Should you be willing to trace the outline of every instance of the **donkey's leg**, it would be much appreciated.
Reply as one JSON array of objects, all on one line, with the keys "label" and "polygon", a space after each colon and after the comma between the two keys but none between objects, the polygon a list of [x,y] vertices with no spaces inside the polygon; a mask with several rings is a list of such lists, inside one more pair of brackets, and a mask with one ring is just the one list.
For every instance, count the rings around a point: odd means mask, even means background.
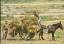
[{"label": "donkey's leg", "polygon": [[39,32],[39,40],[41,40],[40,37],[41,39],[41,34]]},{"label": "donkey's leg", "polygon": [[44,40],[43,36],[41,36],[42,40]]},{"label": "donkey's leg", "polygon": [[44,40],[43,36],[43,32],[41,35],[41,39]]},{"label": "donkey's leg", "polygon": [[52,40],[55,40],[54,35],[54,33],[52,33]]}]

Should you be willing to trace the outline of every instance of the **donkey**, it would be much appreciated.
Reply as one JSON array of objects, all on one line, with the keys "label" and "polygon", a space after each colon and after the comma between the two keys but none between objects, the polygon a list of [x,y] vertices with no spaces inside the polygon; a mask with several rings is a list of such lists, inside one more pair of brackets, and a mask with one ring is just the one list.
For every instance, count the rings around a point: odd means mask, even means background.
[{"label": "donkey", "polygon": [[40,31],[39,29],[37,32],[38,34],[39,32],[39,39],[42,38],[40,39],[44,40],[43,35],[44,32],[43,31],[44,29],[48,29],[48,33],[51,33],[52,35],[52,40],[55,40],[54,34],[57,29],[60,28],[62,31],[63,29],[63,25],[61,23],[61,21],[58,23],[46,26],[45,25],[41,25]]},{"label": "donkey", "polygon": [[48,32],[49,33],[53,34],[52,35],[52,40],[55,40],[55,36],[54,35],[55,32],[59,27],[62,31],[63,29],[63,25],[61,24],[61,20],[60,22],[55,24],[49,25],[47,26]]}]

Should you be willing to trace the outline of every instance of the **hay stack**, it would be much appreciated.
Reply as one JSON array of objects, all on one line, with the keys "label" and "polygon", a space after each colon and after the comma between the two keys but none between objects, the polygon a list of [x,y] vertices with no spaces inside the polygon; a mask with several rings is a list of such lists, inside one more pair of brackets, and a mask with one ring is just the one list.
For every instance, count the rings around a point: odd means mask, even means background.
[{"label": "hay stack", "polygon": [[36,17],[31,15],[26,15],[25,18],[24,22],[27,24],[27,28],[29,32],[36,32],[38,29],[38,21]]},{"label": "hay stack", "polygon": [[22,17],[17,19],[18,20],[14,20],[13,19],[12,24],[16,26],[21,26],[26,25],[27,26],[27,30],[30,32],[36,32],[38,28],[38,21],[36,17],[32,15],[26,15]]}]

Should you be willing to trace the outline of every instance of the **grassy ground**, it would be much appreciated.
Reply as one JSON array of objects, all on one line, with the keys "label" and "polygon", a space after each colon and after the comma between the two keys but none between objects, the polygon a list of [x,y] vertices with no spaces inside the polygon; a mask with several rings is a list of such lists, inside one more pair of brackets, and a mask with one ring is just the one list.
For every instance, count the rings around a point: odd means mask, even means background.
[{"label": "grassy ground", "polygon": [[[64,34],[63,36],[64,32],[64,31],[62,32],[63,31],[58,32],[58,31],[55,33],[56,37],[55,35],[56,41],[52,41],[51,38],[51,36],[46,34],[44,34],[44,36],[45,40],[38,40],[38,38],[39,37],[35,36],[35,39],[29,40],[30,41],[24,40],[20,40],[17,38],[18,39],[14,39],[2,40],[1,43],[4,44],[64,44]],[[49,36],[49,40],[48,38]]]},{"label": "grassy ground", "polygon": [[[19,11],[21,11],[20,13],[22,13],[22,11],[25,11],[26,12],[28,11],[28,12],[31,12],[32,10],[37,9],[40,13],[42,13],[42,15],[45,15],[46,14],[46,15],[49,15],[49,16],[43,16],[43,17],[41,16],[42,17],[42,24],[44,24],[44,25],[49,25],[49,24],[57,23],[59,19],[59,21],[62,21],[62,23],[64,25],[64,21],[63,20],[64,20],[64,16],[61,16],[61,15],[64,15],[64,2],[62,1],[60,2],[60,0],[59,1],[51,1],[51,2],[49,2],[45,0],[45,1],[44,0],[38,0],[35,2],[35,0],[31,0],[31,1],[27,0],[27,2],[25,0],[15,0],[13,1],[13,0],[6,0],[4,1],[4,0],[2,0],[2,6],[1,7],[2,7],[2,15],[9,15],[5,17],[5,16],[1,16],[1,20],[2,20],[2,25],[4,20],[9,19],[9,20],[14,18],[13,15],[19,15],[17,14]],[[48,34],[44,34],[44,38],[45,38],[45,40],[38,40],[38,35],[35,36],[33,40],[27,41],[26,40],[19,40],[19,38],[14,39],[14,38],[13,39],[12,38],[7,40],[1,40],[1,44],[64,44],[64,30],[63,31],[59,29],[56,32],[55,34],[56,41],[53,41],[51,40],[51,35],[48,35]],[[57,14],[60,15],[60,16],[50,16],[50,15],[54,15]],[[9,3],[9,4],[4,4],[4,3]],[[21,4],[18,4],[18,3],[21,3]],[[10,3],[12,3],[10,4]],[[14,4],[14,3],[16,3]],[[51,12],[51,11],[53,11]],[[16,17],[16,18],[18,18]],[[49,0],[50,1],[50,0]],[[21,9],[21,10],[20,9]]]},{"label": "grassy ground", "polygon": [[[55,37],[56,41],[52,41],[51,38],[51,34],[48,34],[44,33],[44,36],[45,40],[38,40],[38,35],[37,35],[31,40],[20,40],[18,36],[17,35],[15,39],[13,38],[9,38],[6,40],[1,40],[1,43],[4,44],[64,44],[64,29],[63,31],[59,29],[55,32]],[[52,24],[56,22],[57,21],[50,21],[52,22],[46,21],[48,22],[47,25],[50,24]],[[46,26],[46,22],[45,20],[45,24]],[[63,21],[62,22],[63,24]]]}]

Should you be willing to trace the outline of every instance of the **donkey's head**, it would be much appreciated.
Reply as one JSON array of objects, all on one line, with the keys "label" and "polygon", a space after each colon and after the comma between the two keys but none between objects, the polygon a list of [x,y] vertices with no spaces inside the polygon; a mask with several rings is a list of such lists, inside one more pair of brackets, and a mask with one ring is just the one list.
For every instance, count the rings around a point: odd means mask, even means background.
[{"label": "donkey's head", "polygon": [[61,21],[57,24],[59,24],[59,28],[62,30],[63,30],[63,26],[61,22]]}]

